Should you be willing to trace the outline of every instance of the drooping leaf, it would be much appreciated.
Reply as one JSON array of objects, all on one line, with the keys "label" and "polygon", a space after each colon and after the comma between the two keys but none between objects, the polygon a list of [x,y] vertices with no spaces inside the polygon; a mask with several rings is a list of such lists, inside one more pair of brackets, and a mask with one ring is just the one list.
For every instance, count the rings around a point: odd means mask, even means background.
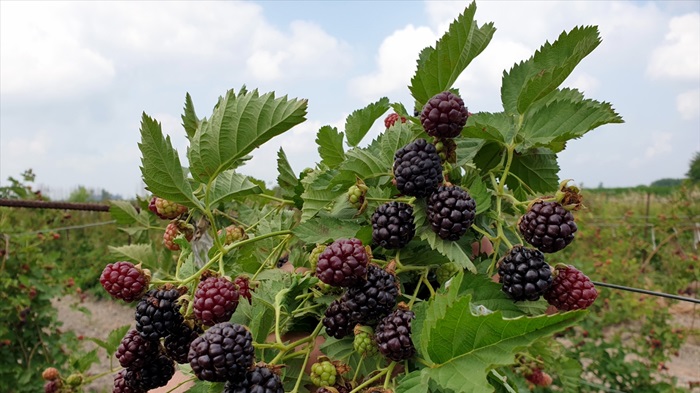
[{"label": "drooping leaf", "polygon": [[199,119],[196,115],[192,99],[189,93],[186,93],[186,98],[184,110],[184,114],[181,117],[183,123],[182,124],[186,132],[188,139],[192,140],[200,123]]},{"label": "drooping leaf", "polygon": [[113,356],[122,340],[131,327],[130,325],[125,325],[111,331],[105,341],[95,338],[89,338],[89,340],[106,350],[108,357]]},{"label": "drooping leaf", "polygon": [[318,151],[324,165],[332,169],[336,167],[345,160],[345,154],[343,144],[344,135],[342,132],[338,132],[335,127],[327,126],[322,126],[317,133],[316,142],[318,146]]},{"label": "drooping leaf", "polygon": [[281,146],[278,152],[277,166],[278,170],[277,185],[279,186],[284,198],[294,198],[296,194],[295,189],[298,184],[298,181],[283,149]]},{"label": "drooping leaf", "polygon": [[144,113],[142,117],[141,128],[141,141],[139,145],[142,154],[141,163],[141,173],[147,189],[159,197],[190,207],[200,206],[198,200],[194,197],[192,189],[186,177],[180,162],[177,152],[173,147],[169,137],[164,137],[159,123]]},{"label": "drooping leaf", "polygon": [[517,189],[520,185],[519,178],[534,192],[543,194],[552,192],[557,189],[559,182],[558,174],[559,170],[555,154],[547,149],[541,148],[536,149],[531,149],[523,153],[515,152],[513,158],[510,170],[517,178],[511,176],[506,179],[507,186],[511,189]]},{"label": "drooping leaf", "polygon": [[554,43],[545,43],[530,59],[517,64],[508,72],[504,72],[501,90],[501,96],[505,112],[511,114],[524,114],[531,105],[557,88],[570,74],[579,62],[596,48],[601,42],[597,26],[588,26],[586,27],[577,27],[568,32],[563,32]]},{"label": "drooping leaf", "polygon": [[205,183],[220,173],[237,165],[243,157],[275,136],[279,135],[305,120],[307,100],[289,99],[285,96],[277,99],[273,93],[259,94],[257,90],[236,94],[230,89],[225,96],[219,99],[210,118],[203,121],[194,136],[188,153],[192,175],[196,180]]},{"label": "drooping leaf", "polygon": [[256,194],[262,193],[262,189],[254,183],[246,176],[236,172],[232,169],[220,173],[211,184],[209,199],[210,206],[214,206],[222,202],[226,202],[246,196]]},{"label": "drooping leaf", "polygon": [[364,108],[355,111],[347,117],[345,125],[345,132],[349,146],[357,146],[370,129],[374,122],[389,109],[389,101],[387,97],[383,97],[375,103],[370,104]]},{"label": "drooping leaf", "polygon": [[412,79],[409,88],[416,101],[422,106],[434,95],[450,88],[470,62],[484,50],[490,41],[495,31],[493,23],[489,23],[479,26],[473,17],[476,11],[476,3],[472,2],[461,15],[457,17],[449,27],[449,29],[436,44],[434,49],[425,49],[421,52],[416,72]]}]

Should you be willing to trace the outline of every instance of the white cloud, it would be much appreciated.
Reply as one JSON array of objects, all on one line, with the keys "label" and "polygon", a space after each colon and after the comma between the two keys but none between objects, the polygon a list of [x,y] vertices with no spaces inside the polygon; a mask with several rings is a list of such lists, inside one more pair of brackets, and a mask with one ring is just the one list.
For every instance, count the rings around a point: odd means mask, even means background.
[{"label": "white cloud", "polygon": [[654,50],[647,69],[648,74],[655,78],[700,79],[700,13],[692,13],[672,18],[669,23],[669,30],[665,37],[665,43]]},{"label": "white cloud", "polygon": [[676,107],[678,111],[681,115],[683,119],[689,120],[700,116],[700,89],[695,89],[679,94],[676,98]]},{"label": "white cloud", "polygon": [[416,69],[416,60],[421,50],[427,46],[433,45],[437,37],[436,33],[427,27],[409,25],[385,38],[380,47],[377,57],[377,70],[369,74],[352,79],[348,86],[351,93],[365,100],[374,100],[378,96],[385,95],[406,86]]},{"label": "white cloud", "polygon": [[652,136],[653,140],[651,145],[646,148],[645,155],[647,159],[648,159],[669,153],[673,150],[671,142],[673,135],[669,132],[662,132]]},{"label": "white cloud", "polygon": [[563,86],[572,88],[576,88],[588,96],[595,92],[600,85],[600,81],[596,78],[584,72],[578,73],[574,71],[570,78],[565,82]]}]

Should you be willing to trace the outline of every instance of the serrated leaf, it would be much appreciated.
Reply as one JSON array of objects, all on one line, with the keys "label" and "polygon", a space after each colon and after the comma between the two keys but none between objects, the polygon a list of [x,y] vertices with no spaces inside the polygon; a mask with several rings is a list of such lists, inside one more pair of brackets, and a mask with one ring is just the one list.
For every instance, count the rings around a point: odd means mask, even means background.
[{"label": "serrated leaf", "polygon": [[129,201],[113,200],[109,201],[110,205],[109,213],[116,221],[120,225],[131,225],[138,222],[142,226],[149,227],[149,220],[147,216],[139,214],[134,206]]},{"label": "serrated leaf", "polygon": [[337,128],[326,125],[320,128],[317,134],[316,140],[319,154],[322,160],[321,163],[332,169],[336,167],[345,160],[345,154],[343,144],[344,135],[342,132],[338,132]]},{"label": "serrated leaf", "polygon": [[82,354],[78,357],[73,359],[71,363],[73,370],[79,373],[83,373],[87,371],[94,364],[100,361],[97,355],[97,348],[90,351]]},{"label": "serrated leaf", "polygon": [[462,136],[468,138],[475,138],[490,141],[494,141],[504,145],[509,144],[515,136],[516,132],[512,116],[508,116],[503,112],[492,113],[488,112],[479,112],[469,117],[468,121],[462,132]]},{"label": "serrated leaf", "polygon": [[155,252],[150,244],[134,244],[118,247],[108,246],[111,254],[119,258],[126,258],[126,260],[138,263],[143,263],[143,265],[151,267],[154,266],[157,259]]},{"label": "serrated leaf", "polygon": [[304,191],[301,196],[304,202],[303,204],[301,221],[303,222],[315,216],[322,210],[329,206],[339,196],[347,192],[348,187],[354,183],[354,177],[344,177],[336,170],[325,172],[315,172],[307,175],[302,181],[304,187]]},{"label": "serrated leaf", "polygon": [[383,97],[375,103],[370,104],[364,108],[355,111],[347,117],[345,125],[345,132],[349,146],[357,146],[370,129],[376,120],[384,114],[389,108],[389,101],[387,97]]},{"label": "serrated leaf", "polygon": [[307,100],[288,99],[286,95],[276,99],[274,93],[259,94],[257,90],[251,92],[243,91],[236,95],[233,90],[229,90],[224,97],[220,98],[210,119],[203,121],[192,139],[191,147],[188,151],[191,174],[197,180],[205,184],[222,172],[232,168],[239,163],[239,160],[272,138],[288,130],[305,120]]},{"label": "serrated leaf", "polygon": [[544,194],[553,192],[557,189],[559,182],[558,174],[559,168],[556,159],[556,155],[547,149],[541,148],[531,149],[521,154],[517,152],[514,153],[510,170],[513,175],[517,176],[518,180],[512,176],[506,179],[507,186],[511,189],[515,189],[519,187],[520,183],[518,179],[522,180],[534,193]]},{"label": "serrated leaf", "polygon": [[596,48],[601,42],[596,25],[586,27],[577,27],[568,32],[563,32],[554,43],[546,43],[528,60],[515,65],[509,72],[504,72],[501,91],[501,97],[505,111],[510,114],[524,114],[531,105],[557,88],[570,74],[579,62]]},{"label": "serrated leaf", "polygon": [[194,136],[198,127],[200,122],[196,115],[192,99],[189,93],[186,93],[186,99],[184,109],[184,113],[181,117],[183,123],[182,124],[186,132],[188,139],[191,140]]},{"label": "serrated leaf", "polygon": [[491,193],[484,182],[482,181],[480,177],[474,177],[468,184],[467,188],[470,195],[476,203],[476,213],[477,215],[489,210],[491,206]]},{"label": "serrated leaf", "polygon": [[177,152],[173,147],[169,137],[164,137],[159,123],[143,113],[141,125],[141,141],[138,146],[142,154],[141,163],[142,176],[148,190],[159,197],[190,207],[200,206],[198,200],[194,197],[192,189],[186,177],[180,162]]},{"label": "serrated leaf", "polygon": [[293,229],[293,234],[306,243],[325,243],[328,241],[343,238],[352,238],[360,230],[361,226],[355,222],[347,220],[342,220],[330,217],[324,217],[318,216],[302,223]]},{"label": "serrated leaf", "polygon": [[441,238],[427,225],[421,225],[426,219],[425,203],[421,202],[417,202],[414,206],[414,218],[416,227],[420,228],[416,234],[420,239],[425,241],[432,249],[437,251],[451,261],[457,264],[460,268],[468,270],[476,274],[476,269],[470,259],[469,255],[459,243],[454,241],[445,240]]},{"label": "serrated leaf", "polygon": [[482,145],[478,152],[474,155],[473,162],[483,175],[500,164],[503,160],[505,152],[505,148],[500,143],[494,142],[489,142]]},{"label": "serrated leaf", "polygon": [[535,112],[527,114],[520,132],[523,139],[520,149],[526,149],[532,147],[547,147],[553,150],[557,146],[571,139],[578,138],[590,131],[602,125],[612,123],[623,123],[622,118],[617,114],[609,103],[592,100],[571,101],[565,100],[556,100],[546,105]]},{"label": "serrated leaf", "polygon": [[96,338],[89,338],[89,340],[95,343],[106,351],[108,357],[112,357],[115,354],[118,347],[124,337],[129,330],[131,326],[129,325],[124,325],[111,331],[105,341],[100,340]]},{"label": "serrated leaf", "polygon": [[448,31],[437,42],[434,49],[425,49],[421,52],[416,72],[412,79],[409,88],[416,101],[422,106],[434,95],[450,88],[470,62],[484,50],[490,41],[495,31],[493,23],[488,23],[479,27],[474,18],[476,10],[476,3],[472,2],[461,15],[456,18],[449,27]]},{"label": "serrated leaf", "polygon": [[280,188],[283,198],[294,198],[295,194],[295,188],[298,183],[298,181],[283,149],[281,147],[278,151],[277,166],[278,171],[277,184]]},{"label": "serrated leaf", "polygon": [[219,203],[223,202],[227,202],[250,195],[262,193],[262,189],[254,183],[246,176],[236,172],[232,169],[221,173],[215,178],[211,184],[209,194],[209,206],[215,206]]},{"label": "serrated leaf", "polygon": [[456,144],[457,166],[463,166],[471,163],[474,159],[477,154],[484,145],[485,141],[481,139],[461,137],[455,139]]}]

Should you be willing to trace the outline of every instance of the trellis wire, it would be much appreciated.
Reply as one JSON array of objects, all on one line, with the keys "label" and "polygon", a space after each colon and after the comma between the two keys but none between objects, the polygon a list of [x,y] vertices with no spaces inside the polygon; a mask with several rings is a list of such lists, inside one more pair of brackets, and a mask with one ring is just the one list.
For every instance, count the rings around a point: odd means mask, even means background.
[{"label": "trellis wire", "polygon": [[623,286],[621,285],[611,284],[602,282],[592,281],[593,284],[597,286],[606,287],[621,290],[645,294],[660,297],[670,298],[671,299],[683,301],[700,304],[700,299],[692,298],[669,294],[637,288]]}]

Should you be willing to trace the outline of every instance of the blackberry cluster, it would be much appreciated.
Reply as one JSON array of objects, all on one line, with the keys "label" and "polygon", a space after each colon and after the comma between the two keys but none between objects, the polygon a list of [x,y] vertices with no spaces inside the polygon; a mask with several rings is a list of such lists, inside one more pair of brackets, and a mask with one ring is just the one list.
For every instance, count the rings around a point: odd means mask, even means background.
[{"label": "blackberry cluster", "polygon": [[365,324],[379,319],[390,313],[396,305],[398,294],[398,288],[399,284],[396,276],[382,269],[378,265],[371,264],[368,268],[367,279],[362,283],[347,290],[341,298],[350,312],[350,320],[355,323],[361,323]]},{"label": "blackberry cluster", "polygon": [[411,321],[416,317],[412,311],[404,310],[399,308],[389,315],[380,321],[375,330],[375,341],[381,354],[389,359],[398,362],[412,357],[415,353],[415,348],[411,339]]},{"label": "blackberry cluster", "polygon": [[451,240],[458,240],[470,228],[474,221],[476,212],[476,203],[467,191],[458,186],[440,186],[435,192],[431,194],[427,201],[428,207],[427,211],[432,230],[438,234],[442,239]]},{"label": "blackberry cluster", "polygon": [[555,276],[549,289],[544,294],[544,298],[552,305],[560,310],[567,311],[581,309],[585,309],[591,306],[597,298],[598,293],[594,285],[588,277],[582,272],[572,266],[564,266],[555,268]]},{"label": "blackberry cluster", "polygon": [[352,238],[350,239],[341,239],[337,240],[323,250],[323,252],[319,255],[316,270],[316,277],[328,285],[343,287],[348,287],[356,284],[362,281],[366,275],[367,271],[366,267],[369,259],[366,249],[359,239]]},{"label": "blackberry cluster", "polygon": [[430,136],[442,138],[453,138],[458,136],[461,132],[466,123],[469,114],[462,99],[458,96],[448,91],[445,91],[433,96],[424,106],[420,114],[420,119],[424,129]]},{"label": "blackberry cluster", "polygon": [[140,298],[146,292],[150,280],[143,270],[129,262],[123,261],[108,264],[103,270],[99,279],[102,286],[112,297],[123,300],[127,302],[132,302]]},{"label": "blackberry cluster", "polygon": [[561,250],[573,241],[577,228],[573,214],[564,208],[560,203],[553,201],[538,201],[531,206],[526,214],[521,217],[518,226],[521,233],[526,241],[544,253],[553,253]]},{"label": "blackberry cluster", "polygon": [[205,325],[210,326],[220,322],[225,322],[229,320],[235,311],[238,305],[240,295],[237,287],[234,283],[223,277],[208,277],[200,281],[194,294],[194,302],[193,306],[195,317]]},{"label": "blackberry cluster", "polygon": [[392,201],[381,205],[376,209],[371,218],[373,243],[387,249],[395,249],[404,248],[415,235],[415,227],[413,213],[413,208],[408,204],[402,202]]},{"label": "blackberry cluster", "polygon": [[243,380],[235,383],[231,381],[227,382],[225,386],[224,393],[284,393],[283,385],[279,376],[269,368],[264,366],[256,366],[251,370],[246,373]]},{"label": "blackberry cluster", "polygon": [[440,158],[434,145],[421,138],[419,138],[396,151],[394,157],[393,172],[398,190],[405,195],[420,197],[425,197],[429,195],[443,182],[442,167]]},{"label": "blackberry cluster", "polygon": [[149,340],[154,341],[167,336],[173,328],[180,326],[183,322],[183,317],[179,310],[179,305],[177,301],[180,296],[180,292],[176,289],[152,289],[146,293],[144,297],[140,300],[136,308],[136,328],[143,337]]},{"label": "blackberry cluster", "polygon": [[519,246],[514,246],[501,260],[499,264],[498,271],[503,291],[511,297],[514,301],[536,300],[547,291],[552,284],[552,278],[551,267],[545,262],[544,255],[540,251]]},{"label": "blackberry cluster", "polygon": [[188,360],[193,371],[199,379],[214,382],[236,381],[244,378],[246,371],[252,367],[254,362],[254,350],[251,333],[242,325],[223,322],[213,326],[191,343],[188,356]]}]

